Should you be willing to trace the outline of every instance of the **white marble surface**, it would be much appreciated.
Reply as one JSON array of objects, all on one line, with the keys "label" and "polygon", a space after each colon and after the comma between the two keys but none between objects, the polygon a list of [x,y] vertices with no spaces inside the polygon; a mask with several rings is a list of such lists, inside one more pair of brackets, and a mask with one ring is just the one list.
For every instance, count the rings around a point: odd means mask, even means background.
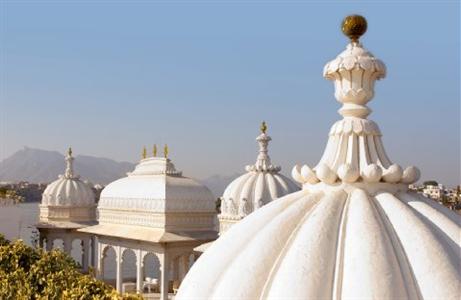
[{"label": "white marble surface", "polygon": [[374,95],[374,81],[385,76],[385,66],[358,43],[353,41],[337,58],[325,66],[324,77],[335,82],[335,97],[343,105],[339,112],[344,118],[333,125],[324,155],[315,168],[295,166],[292,173],[295,180],[303,184],[303,190],[273,201],[245,218],[231,228],[208,248],[187,275],[175,299],[444,299],[459,299],[461,288],[461,220],[460,216],[427,198],[408,191],[407,185],[419,179],[419,170],[415,167],[402,168],[387,158],[378,125],[366,118],[371,111],[366,105]]}]

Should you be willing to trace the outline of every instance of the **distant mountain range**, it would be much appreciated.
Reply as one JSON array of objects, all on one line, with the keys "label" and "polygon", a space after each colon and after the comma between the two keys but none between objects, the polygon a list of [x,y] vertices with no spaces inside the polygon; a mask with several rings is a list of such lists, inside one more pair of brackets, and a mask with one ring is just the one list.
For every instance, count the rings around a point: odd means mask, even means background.
[{"label": "distant mountain range", "polygon": [[[24,149],[18,151],[9,157],[0,162],[0,181],[10,181],[14,182],[23,181],[27,181],[33,183],[47,183],[56,180],[60,174],[64,174],[65,166],[64,155],[56,151],[43,150],[34,148],[24,147]],[[79,155],[75,157],[74,166],[75,172],[83,178],[87,179],[94,184],[99,184],[106,185],[111,182],[124,176],[135,168],[135,164],[128,162],[118,162],[110,159],[83,155]],[[216,197],[221,196],[226,186],[234,179],[240,175],[238,173],[230,176],[216,175],[200,180],[205,185],[211,190]]]},{"label": "distant mountain range", "polygon": [[235,174],[233,175],[228,176],[218,175],[214,175],[204,179],[200,180],[200,182],[209,188],[215,196],[215,197],[219,197],[222,196],[225,189],[228,185],[230,183],[236,178],[242,174]]},{"label": "distant mountain range", "polygon": [[[59,174],[63,174],[65,169],[65,162],[64,155],[56,151],[51,151],[24,147],[24,149],[18,151],[4,160],[0,162],[0,181],[27,181],[33,183],[45,183],[53,181],[57,179]],[[135,164],[127,162],[118,162],[110,159],[81,155],[77,155],[74,164],[75,172],[84,178],[95,184],[107,184],[117,179],[125,176],[127,172],[133,170]]]}]

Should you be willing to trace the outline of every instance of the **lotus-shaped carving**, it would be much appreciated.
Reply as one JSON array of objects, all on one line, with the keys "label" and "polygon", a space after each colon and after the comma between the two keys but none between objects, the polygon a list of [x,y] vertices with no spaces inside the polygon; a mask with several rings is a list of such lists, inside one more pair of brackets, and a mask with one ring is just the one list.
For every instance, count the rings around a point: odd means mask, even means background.
[{"label": "lotus-shaped carving", "polygon": [[335,91],[335,97],[339,102],[344,103],[366,104],[370,100],[373,98],[374,94],[373,90],[369,90],[362,88],[355,89],[351,88],[346,88],[344,89],[340,89]]}]

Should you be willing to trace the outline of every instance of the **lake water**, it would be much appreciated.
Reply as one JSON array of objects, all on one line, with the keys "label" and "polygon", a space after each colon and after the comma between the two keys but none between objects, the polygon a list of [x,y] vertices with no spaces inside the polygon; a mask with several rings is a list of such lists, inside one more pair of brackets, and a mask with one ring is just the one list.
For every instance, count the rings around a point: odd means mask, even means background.
[{"label": "lake water", "polygon": [[[27,245],[32,246],[32,240],[35,234],[38,238],[38,235],[35,226],[39,219],[39,203],[36,202],[32,203],[23,203],[15,205],[0,206],[0,233],[10,240],[22,239]],[[134,255],[127,254],[124,258],[123,269],[124,277],[127,279],[131,279],[135,278],[136,270],[136,259]],[[106,279],[114,279],[116,274],[115,257],[115,251],[108,251],[105,261],[104,275]],[[159,265],[153,260],[145,264],[145,276],[148,276],[152,278],[158,278],[159,272]],[[76,261],[80,261],[79,256],[79,252],[72,250],[71,255]]]},{"label": "lake water", "polygon": [[35,202],[33,203],[23,203],[16,205],[10,205],[4,206],[0,205],[0,233],[10,240],[22,239],[27,245],[32,246],[32,238],[36,230],[35,225],[38,221],[39,211],[39,203]]}]

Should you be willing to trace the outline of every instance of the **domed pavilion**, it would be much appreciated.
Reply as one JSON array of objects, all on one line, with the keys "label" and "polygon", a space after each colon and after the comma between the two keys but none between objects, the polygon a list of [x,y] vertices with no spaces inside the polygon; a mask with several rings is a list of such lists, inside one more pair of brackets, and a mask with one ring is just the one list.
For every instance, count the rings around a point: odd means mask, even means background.
[{"label": "domed pavilion", "polygon": [[268,145],[272,138],[266,133],[267,129],[267,125],[264,121],[260,126],[261,133],[256,139],[259,145],[259,151],[255,165],[249,165],[245,167],[246,173],[233,180],[226,188],[221,199],[221,213],[218,217],[220,225],[220,235],[228,230],[231,226],[251,213],[275,199],[299,190],[299,187],[291,180],[280,173],[281,167],[272,164],[268,151]]},{"label": "domed pavilion", "polygon": [[215,199],[210,190],[193,179],[183,176],[168,157],[168,147],[164,148],[164,157],[157,157],[157,150],[154,146],[154,157],[147,157],[145,148],[141,160],[134,170],[125,177],[111,183],[102,190],[97,209],[97,225],[81,229],[82,232],[93,234],[97,237],[97,256],[96,271],[100,279],[104,279],[104,271],[105,257],[108,251],[115,251],[116,269],[116,280],[115,285],[118,291],[122,291],[122,284],[124,284],[123,263],[127,254],[131,253],[135,257],[136,263],[135,291],[142,293],[145,281],[144,269],[151,266],[145,264],[147,256],[155,256],[160,266],[158,282],[162,300],[168,298],[168,291],[178,285],[185,275],[197,254],[193,252],[193,248],[217,238],[217,233],[214,229],[214,224],[216,217],[216,208]]},{"label": "domed pavilion", "polygon": [[[39,206],[40,213],[39,218],[39,222],[36,226],[40,235],[39,240],[41,248],[45,245],[46,250],[50,250],[54,247],[59,247],[58,242],[61,241],[62,250],[71,256],[71,250],[79,250],[82,255],[80,262],[84,271],[87,271],[89,265],[94,258],[93,251],[94,240],[90,235],[79,232],[76,230],[96,224],[96,211],[95,196],[91,187],[88,181],[82,181],[79,176],[74,173],[73,164],[74,158],[70,147],[65,158],[66,162],[66,167],[64,175],[60,175],[58,179],[47,186],[42,195],[42,200]],[[75,248],[79,247],[81,249],[72,249]]]},{"label": "domed pavilion", "polygon": [[293,169],[292,176],[303,185],[303,189],[276,200],[256,211],[235,225],[211,245],[191,269],[183,282],[175,299],[445,299],[459,299],[461,287],[460,216],[439,204],[408,189],[408,185],[419,179],[419,170],[412,166],[404,168],[392,162],[385,153],[378,124],[366,118],[371,112],[367,105],[374,95],[374,82],[386,76],[385,65],[364,48],[357,38],[366,31],[366,20],[360,16],[349,16],[343,23],[343,30],[351,39],[345,50],[324,67],[324,78],[334,81],[335,97],[343,105],[339,111],[343,118],[332,126],[324,155],[315,167],[297,166]]}]

